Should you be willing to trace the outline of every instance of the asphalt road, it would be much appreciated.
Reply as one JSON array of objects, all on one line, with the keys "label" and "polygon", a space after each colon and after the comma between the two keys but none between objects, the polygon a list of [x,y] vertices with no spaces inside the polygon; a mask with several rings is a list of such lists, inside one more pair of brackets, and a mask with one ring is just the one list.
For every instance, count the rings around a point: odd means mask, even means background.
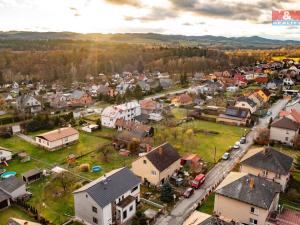
[{"label": "asphalt road", "polygon": [[269,122],[270,117],[276,117],[279,113],[285,106],[289,102],[286,100],[280,100],[273,104],[269,110],[273,114],[264,118],[260,119],[258,123],[247,136],[247,143],[242,145],[239,150],[233,151],[229,160],[225,161],[221,161],[215,165],[213,169],[207,174],[205,183],[200,189],[195,191],[191,197],[187,199],[181,199],[176,205],[169,215],[166,215],[159,218],[156,223],[158,225],[181,225],[186,218],[196,209],[198,205],[210,192],[214,190],[217,185],[221,182],[243,156],[247,151],[253,143],[253,140],[255,136],[256,129],[266,127]]}]

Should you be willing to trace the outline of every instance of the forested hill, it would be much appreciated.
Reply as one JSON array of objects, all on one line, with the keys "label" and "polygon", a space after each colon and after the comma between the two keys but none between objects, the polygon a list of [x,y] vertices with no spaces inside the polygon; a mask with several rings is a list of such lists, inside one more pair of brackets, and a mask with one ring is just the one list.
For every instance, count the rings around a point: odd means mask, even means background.
[{"label": "forested hill", "polygon": [[176,44],[192,46],[200,45],[201,46],[216,46],[239,47],[275,47],[287,45],[300,45],[300,41],[288,40],[284,41],[280,40],[268,39],[257,36],[245,37],[233,37],[213,36],[209,35],[201,36],[168,35],[152,33],[136,33],[114,34],[98,34],[96,33],[84,34],[68,32],[33,32],[13,31],[8,32],[0,32],[0,41],[11,40],[78,40],[85,41],[108,42],[130,43],[147,44],[161,44],[172,45]]}]

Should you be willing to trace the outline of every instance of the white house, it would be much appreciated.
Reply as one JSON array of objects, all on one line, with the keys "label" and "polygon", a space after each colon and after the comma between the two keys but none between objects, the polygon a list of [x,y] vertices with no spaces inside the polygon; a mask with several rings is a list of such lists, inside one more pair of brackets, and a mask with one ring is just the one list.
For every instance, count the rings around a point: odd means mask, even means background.
[{"label": "white house", "polygon": [[137,116],[141,115],[141,108],[140,104],[136,101],[132,101],[120,105],[114,106],[110,106],[106,108],[102,111],[101,118],[102,127],[103,126],[113,128],[115,128],[115,124],[117,119],[132,120]]},{"label": "white house", "polygon": [[89,225],[101,225],[120,224],[124,224],[135,215],[137,203],[140,201],[140,186],[141,182],[140,178],[133,174],[128,168],[124,167],[113,171],[97,179],[75,191],[74,196],[75,218],[82,223]]},{"label": "white house", "polygon": [[35,139],[36,143],[42,147],[48,150],[53,151],[76,142],[79,140],[79,132],[75,129],[71,127],[64,127],[66,128],[62,128],[55,130],[36,136]]},{"label": "white house", "polygon": [[99,126],[95,124],[88,124],[90,125],[83,126],[81,129],[86,132],[91,133],[99,128]]},{"label": "white house", "polygon": [[36,113],[41,111],[42,109],[41,105],[42,106],[40,101],[37,100],[37,99],[30,95],[22,95],[24,96],[19,96],[17,99],[17,103],[16,105],[18,110],[23,112],[30,113]]},{"label": "white house", "polygon": [[1,147],[0,148],[0,163],[5,162],[3,161],[8,161],[12,159],[12,152],[5,148]]}]

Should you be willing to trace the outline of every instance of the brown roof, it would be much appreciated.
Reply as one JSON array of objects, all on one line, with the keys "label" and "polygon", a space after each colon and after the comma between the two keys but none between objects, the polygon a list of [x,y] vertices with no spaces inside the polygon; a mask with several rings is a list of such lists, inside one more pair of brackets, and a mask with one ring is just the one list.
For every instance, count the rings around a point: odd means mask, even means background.
[{"label": "brown roof", "polygon": [[64,127],[66,128],[61,128],[56,130],[45,133],[37,136],[38,137],[45,139],[49,141],[54,141],[59,140],[63,138],[64,138],[77,134],[79,134],[79,132],[75,129],[71,127]]},{"label": "brown roof", "polygon": [[139,102],[142,109],[145,109],[152,110],[156,109],[157,102],[154,101],[150,99],[144,99],[146,100],[142,100]]},{"label": "brown roof", "polygon": [[151,163],[160,171],[163,171],[173,164],[175,162],[181,158],[178,152],[168,143],[165,143],[157,147],[148,153],[146,156]]},{"label": "brown roof", "polygon": [[133,121],[129,121],[129,120],[127,121],[121,118],[122,119],[117,119],[115,125],[118,127],[122,127],[122,128],[130,131],[134,129],[138,129],[142,130],[146,132],[150,132],[148,131],[152,128],[151,127],[143,124],[139,124]]},{"label": "brown roof", "polygon": [[192,97],[186,94],[180,94],[182,95],[178,96],[178,100],[180,103],[184,103],[185,104],[191,102],[192,102],[193,98],[192,100]]},{"label": "brown roof", "polygon": [[275,121],[271,124],[271,127],[273,127],[285,129],[297,131],[300,127],[300,124],[288,118],[284,117],[281,118]]}]

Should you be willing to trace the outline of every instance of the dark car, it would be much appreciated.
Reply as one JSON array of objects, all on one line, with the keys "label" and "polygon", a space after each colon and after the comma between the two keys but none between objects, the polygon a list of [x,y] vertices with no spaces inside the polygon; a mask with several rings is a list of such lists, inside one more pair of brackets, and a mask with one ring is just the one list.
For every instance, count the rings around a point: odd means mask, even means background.
[{"label": "dark car", "polygon": [[188,188],[187,188],[185,192],[184,191],[183,195],[185,198],[189,198],[194,192],[194,189],[190,187]]},{"label": "dark car", "polygon": [[246,137],[242,137],[240,140],[240,144],[245,144],[247,142]]}]

